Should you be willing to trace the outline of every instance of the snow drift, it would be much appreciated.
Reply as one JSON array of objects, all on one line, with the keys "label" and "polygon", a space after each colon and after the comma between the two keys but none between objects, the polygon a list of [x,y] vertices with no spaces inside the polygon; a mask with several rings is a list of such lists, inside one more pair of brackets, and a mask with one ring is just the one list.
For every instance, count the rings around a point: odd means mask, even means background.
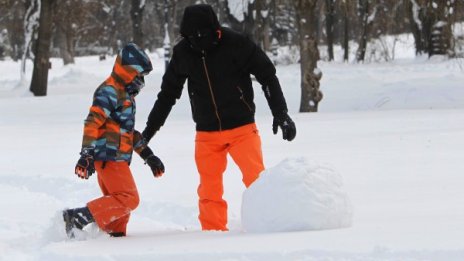
[{"label": "snow drift", "polygon": [[242,224],[245,230],[251,232],[274,232],[331,229],[347,227],[351,226],[352,220],[352,209],[350,201],[344,190],[341,176],[329,167],[310,162],[304,158],[285,159],[276,166],[261,173],[260,178],[244,192],[242,204]]}]

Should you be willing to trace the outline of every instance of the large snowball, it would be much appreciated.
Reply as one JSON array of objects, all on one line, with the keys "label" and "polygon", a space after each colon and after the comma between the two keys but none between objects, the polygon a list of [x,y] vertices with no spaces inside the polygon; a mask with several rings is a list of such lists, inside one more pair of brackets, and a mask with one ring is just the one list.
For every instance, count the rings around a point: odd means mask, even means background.
[{"label": "large snowball", "polygon": [[314,230],[331,229],[347,227],[351,226],[352,218],[352,208],[348,197],[344,190],[341,176],[329,167],[309,162],[304,157],[295,159],[286,159],[273,168],[268,169],[261,173],[260,177],[244,192],[242,204],[242,225],[245,230],[251,232],[268,232]]}]

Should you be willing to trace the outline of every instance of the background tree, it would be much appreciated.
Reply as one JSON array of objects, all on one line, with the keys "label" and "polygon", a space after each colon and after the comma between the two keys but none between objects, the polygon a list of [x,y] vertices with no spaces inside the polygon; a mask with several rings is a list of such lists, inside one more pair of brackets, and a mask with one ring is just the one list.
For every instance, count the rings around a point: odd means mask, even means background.
[{"label": "background tree", "polygon": [[408,4],[409,10],[409,15],[411,19],[411,30],[415,39],[416,52],[417,54],[426,53],[430,56],[437,54],[452,54],[453,47],[452,44],[452,37],[453,39],[451,28],[452,23],[455,19],[456,9],[458,6],[456,0],[411,0]]},{"label": "background tree", "polygon": [[[210,4],[218,15],[220,23],[233,29],[247,34],[266,51],[276,53],[278,47],[299,47],[302,76],[302,93],[300,111],[317,111],[317,105],[322,96],[319,90],[319,81],[321,74],[316,68],[319,57],[318,46],[327,46],[327,53],[323,52],[323,58],[329,60],[337,59],[332,46],[339,44],[344,50],[343,59],[348,62],[351,43],[360,46],[355,58],[360,61],[378,59],[379,54],[384,56],[384,60],[394,60],[394,46],[401,34],[410,33],[414,36],[417,54],[425,53],[429,55],[444,54],[449,56],[462,55],[464,48],[464,37],[452,34],[453,25],[464,21],[464,1],[452,0],[328,0],[321,1],[313,0],[161,0],[154,1],[137,0],[55,0],[56,7],[52,29],[52,41],[49,46],[50,56],[63,58],[64,64],[74,63],[74,56],[115,54],[123,45],[131,40],[151,51],[162,47],[167,32],[171,49],[179,38],[179,27],[185,7],[192,4],[203,3]],[[24,79],[26,59],[34,59],[38,50],[37,35],[39,0],[0,0],[0,15],[1,49],[15,61],[22,57],[22,79]],[[236,4],[242,4],[239,10],[230,10]],[[286,61],[294,61],[290,58]]]},{"label": "background tree", "polygon": [[58,55],[62,58],[65,65],[74,63],[76,41],[80,34],[84,32],[82,30],[85,25],[85,2],[78,0],[62,0],[60,1],[56,1],[56,6],[53,23],[55,28],[53,38],[53,45],[58,48]]},{"label": "background tree", "polygon": [[47,92],[48,75],[48,71],[50,66],[49,57],[50,45],[51,41],[53,18],[53,13],[55,6],[56,0],[40,0],[40,15],[38,29],[38,33],[37,44],[35,50],[34,68],[30,88],[31,92],[36,96],[45,96]]},{"label": "background tree", "polygon": [[270,23],[270,12],[271,0],[255,0],[256,25],[255,34],[255,38],[257,43],[261,43],[262,47],[265,51],[270,51],[271,47]]},{"label": "background tree", "polygon": [[354,0],[341,0],[343,1],[339,1],[339,12],[341,17],[339,20],[342,25],[338,28],[343,28],[343,33],[341,33],[342,37],[341,43],[343,50],[344,48],[344,53],[343,57],[344,61],[349,61],[349,51],[350,31],[350,27],[351,23],[350,22],[352,14],[352,12],[349,12],[354,8],[352,8]]},{"label": "background tree", "polygon": [[330,61],[334,60],[333,43],[334,45],[334,33],[335,11],[335,4],[336,0],[325,0],[325,8],[326,10],[325,14],[326,34],[327,42],[328,60]]},{"label": "background tree", "polygon": [[131,0],[131,11],[130,11],[132,23],[132,41],[142,48],[146,47],[145,46],[144,37],[142,26],[143,22],[143,13],[145,6],[145,0]]},{"label": "background tree", "polygon": [[301,93],[300,112],[318,112],[318,105],[322,98],[322,94],[319,89],[322,72],[317,67],[317,61],[320,59],[317,44],[316,33],[316,29],[314,21],[315,17],[315,9],[317,0],[295,0],[295,5],[299,36],[300,50],[301,83]]},{"label": "background tree", "polygon": [[24,41],[22,54],[21,65],[21,72],[20,70],[21,80],[19,80],[23,83],[25,82],[26,64],[26,59],[30,57],[30,58],[35,59],[34,54],[32,50],[33,48],[33,44],[36,38],[35,35],[36,35],[39,22],[40,13],[41,9],[40,0],[27,0],[26,3],[26,10],[24,18]]},{"label": "background tree", "polygon": [[[361,32],[357,54],[357,61],[364,61],[366,52],[367,44],[372,23],[373,18],[371,15],[375,16],[375,14],[370,14],[371,7],[373,3],[372,2],[374,1],[370,0],[358,0],[358,12],[361,22]],[[375,13],[375,8],[374,11]]]},{"label": "background tree", "polygon": [[9,44],[9,48],[11,49],[9,53],[11,58],[15,61],[21,60],[24,48],[24,20],[26,9],[26,4],[25,0],[0,0],[0,30],[6,30],[7,35]]}]

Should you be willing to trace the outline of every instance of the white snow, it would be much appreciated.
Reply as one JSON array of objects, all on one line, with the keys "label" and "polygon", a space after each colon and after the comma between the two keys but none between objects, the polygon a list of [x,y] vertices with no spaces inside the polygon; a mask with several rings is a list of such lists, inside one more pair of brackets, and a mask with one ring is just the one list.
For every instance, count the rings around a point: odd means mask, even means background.
[{"label": "white snow", "polygon": [[243,194],[241,222],[245,231],[252,232],[277,232],[334,229],[352,226],[352,209],[350,201],[346,193],[343,189],[342,177],[329,167],[310,162],[303,157],[285,160],[277,165],[262,172],[257,180]]},{"label": "white snow", "polygon": [[230,0],[227,2],[231,14],[239,21],[243,21],[244,19],[245,14],[247,14],[248,10],[248,4],[254,2],[254,0]]},{"label": "white snow", "polygon": [[[97,57],[77,57],[75,65],[63,66],[61,60],[52,59],[48,97],[29,97],[26,87],[18,87],[20,64],[10,60],[0,61],[0,145],[0,260],[331,260],[464,260],[464,179],[463,175],[464,121],[464,84],[463,61],[438,58],[415,57],[411,41],[409,45],[398,45],[394,62],[385,63],[347,64],[339,62],[317,64],[323,73],[321,89],[324,94],[319,113],[298,113],[300,97],[300,66],[296,64],[278,66],[277,71],[292,116],[298,128],[298,135],[292,143],[271,134],[272,118],[261,90],[256,83],[257,122],[262,140],[265,165],[271,170],[285,159],[304,158],[310,167],[324,166],[343,180],[343,190],[351,201],[353,213],[351,227],[340,229],[270,233],[244,233],[241,216],[242,195],[245,189],[241,181],[240,172],[231,159],[224,177],[225,191],[224,197],[229,203],[229,232],[202,232],[198,223],[197,196],[198,176],[194,160],[194,128],[186,92],[174,108],[165,125],[150,144],[157,155],[164,161],[167,171],[161,179],[154,179],[148,168],[137,156],[130,165],[142,199],[140,205],[133,213],[126,238],[109,238],[98,233],[82,241],[63,241],[57,212],[65,208],[82,206],[88,201],[101,195],[95,177],[85,180],[76,179],[73,171],[81,145],[83,122],[92,100],[93,91],[111,72],[114,57],[100,62]],[[159,88],[163,71],[164,60],[153,53],[154,72],[146,78],[147,86],[137,98],[137,129],[142,130]],[[319,183],[313,183],[318,194],[328,193]],[[25,78],[30,79],[33,65],[28,64]],[[340,48],[336,48],[336,57],[342,57]],[[307,172],[318,177],[316,170]]]}]

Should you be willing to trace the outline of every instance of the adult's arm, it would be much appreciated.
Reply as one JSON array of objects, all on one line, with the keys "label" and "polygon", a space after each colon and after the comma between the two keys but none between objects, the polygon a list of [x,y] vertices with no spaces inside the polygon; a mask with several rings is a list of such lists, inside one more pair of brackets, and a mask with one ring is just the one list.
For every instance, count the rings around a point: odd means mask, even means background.
[{"label": "adult's arm", "polygon": [[257,80],[262,86],[266,99],[274,117],[287,113],[287,105],[279,81],[276,75],[276,70],[274,65],[272,62],[262,49],[249,39],[245,39],[243,44],[244,52],[247,58],[245,67],[249,72],[255,76]]},{"label": "adult's arm", "polygon": [[155,134],[164,124],[169,114],[177,99],[181,97],[183,86],[188,76],[184,61],[182,61],[183,57],[178,51],[178,45],[174,49],[172,58],[163,77],[161,88],[153,107],[148,117],[147,123],[142,135],[146,142],[148,143]]}]

